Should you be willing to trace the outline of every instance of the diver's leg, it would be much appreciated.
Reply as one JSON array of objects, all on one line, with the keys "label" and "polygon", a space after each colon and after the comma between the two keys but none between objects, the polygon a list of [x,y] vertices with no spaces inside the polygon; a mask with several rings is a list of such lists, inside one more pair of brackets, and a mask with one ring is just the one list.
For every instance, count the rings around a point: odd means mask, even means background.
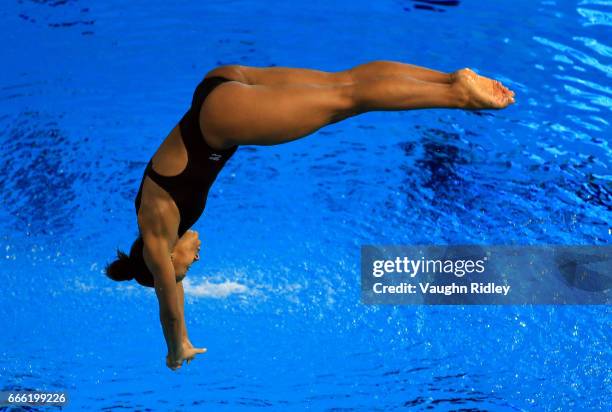
[{"label": "diver's leg", "polygon": [[287,142],[306,136],[324,126],[367,111],[392,111],[431,108],[500,109],[512,103],[511,99],[489,79],[483,78],[468,70],[460,70],[451,84],[424,82],[405,75],[378,76],[361,80],[349,78],[350,82],[334,83],[327,85],[315,84],[251,85],[233,81],[223,83],[213,90],[205,101],[200,113],[200,123],[210,145],[219,149],[237,144],[272,145]]},{"label": "diver's leg", "polygon": [[350,69],[334,72],[302,68],[278,67],[261,67],[234,65],[221,66],[208,73],[207,77],[218,75],[229,75],[237,80],[252,85],[276,85],[297,83],[312,84],[332,84],[340,82],[346,82],[351,78],[362,80],[369,77],[401,75],[409,76],[419,80],[440,83],[452,83],[452,73],[446,73],[415,65],[392,61],[379,60],[358,65]]},{"label": "diver's leg", "polygon": [[[262,68],[258,67],[235,65],[220,66],[208,73],[206,77],[218,75],[250,85],[263,85],[267,86],[293,84],[308,84],[335,85],[356,82],[365,82],[373,78],[379,77],[400,76],[411,77],[416,80],[435,83],[450,84],[454,82],[458,73],[465,69],[460,70],[450,73],[446,73],[415,65],[392,61],[380,60],[362,64],[346,70],[334,72],[300,68],[276,67],[268,67]],[[515,93],[508,89],[499,82],[495,81],[499,89],[509,97],[513,97]]]},{"label": "diver's leg", "polygon": [[418,80],[439,83],[452,83],[453,73],[447,73],[420,66],[393,61],[380,60],[363,64],[356,66],[349,70],[356,79],[377,76],[381,76],[404,75],[412,77]]}]

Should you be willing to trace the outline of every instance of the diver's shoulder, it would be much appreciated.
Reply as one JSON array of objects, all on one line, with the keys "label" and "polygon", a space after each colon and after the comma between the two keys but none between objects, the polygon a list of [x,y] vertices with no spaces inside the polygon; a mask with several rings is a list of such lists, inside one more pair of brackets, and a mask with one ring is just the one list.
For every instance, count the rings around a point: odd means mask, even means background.
[{"label": "diver's shoulder", "polygon": [[143,200],[137,216],[138,225],[142,236],[148,235],[153,236],[161,236],[169,238],[172,233],[177,234],[179,222],[180,219],[178,209],[173,201],[163,196],[153,194],[145,200],[143,195]]}]

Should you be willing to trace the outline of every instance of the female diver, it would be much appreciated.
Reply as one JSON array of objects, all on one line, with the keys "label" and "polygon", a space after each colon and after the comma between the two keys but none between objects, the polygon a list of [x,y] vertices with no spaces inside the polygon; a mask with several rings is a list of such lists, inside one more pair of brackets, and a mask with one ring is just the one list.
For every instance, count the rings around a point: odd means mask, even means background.
[{"label": "female diver", "polygon": [[184,292],[182,282],[190,265],[199,258],[200,241],[197,232],[189,230],[203,212],[208,192],[220,170],[240,145],[274,145],[292,141],[306,136],[325,126],[368,111],[393,111],[432,108],[483,109],[503,109],[514,102],[514,93],[497,81],[480,76],[468,68],[445,73],[413,65],[390,61],[375,61],[337,72],[277,67],[262,68],[232,65],[218,67],[208,73],[195,90],[191,107],[162,143],[146,166],[135,203],[140,235],[132,245],[129,255],[118,251],[116,260],[106,266],[106,273],[112,279],[118,281],[134,279],[142,285],[155,288],[160,310],[160,319],[168,350],[165,362],[174,371],[206,349],[193,347],[188,338],[184,316]]}]

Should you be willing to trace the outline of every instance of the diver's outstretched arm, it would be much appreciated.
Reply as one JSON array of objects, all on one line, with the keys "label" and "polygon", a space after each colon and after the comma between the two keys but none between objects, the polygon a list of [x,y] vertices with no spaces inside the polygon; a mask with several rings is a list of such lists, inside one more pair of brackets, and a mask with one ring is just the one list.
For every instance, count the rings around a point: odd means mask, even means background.
[{"label": "diver's outstretched arm", "polygon": [[170,258],[168,243],[164,237],[146,233],[142,233],[144,242],[143,253],[143,258],[148,268],[153,275],[154,279],[155,289],[159,304],[159,316],[167,346],[169,359],[178,360],[180,352],[182,351],[182,332],[183,328],[182,324],[183,320],[179,304],[174,267]]},{"label": "diver's outstretched arm", "polygon": [[148,268],[153,275],[160,310],[159,314],[165,339],[167,344],[168,352],[166,359],[166,365],[174,371],[182,366],[183,361],[191,361],[197,354],[206,352],[205,350],[186,346],[184,342],[183,335],[185,328],[182,314],[182,307],[179,303],[179,294],[174,267],[170,258],[169,244],[166,238],[146,230],[142,235],[144,243],[143,258]]},{"label": "diver's outstretched arm", "polygon": [[180,282],[177,283],[178,304],[182,321],[182,330],[181,334],[182,338],[182,342],[188,346],[193,347],[188,337],[185,315],[184,304],[185,300],[184,299],[184,288],[181,280]]}]

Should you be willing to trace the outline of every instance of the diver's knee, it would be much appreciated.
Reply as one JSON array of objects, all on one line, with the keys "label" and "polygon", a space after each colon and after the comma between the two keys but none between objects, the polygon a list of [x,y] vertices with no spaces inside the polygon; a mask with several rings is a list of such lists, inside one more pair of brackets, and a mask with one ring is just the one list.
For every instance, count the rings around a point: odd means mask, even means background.
[{"label": "diver's knee", "polygon": [[348,82],[347,83],[341,84],[334,88],[334,112],[332,118],[332,123],[342,120],[360,113],[359,105],[355,93],[355,84]]},{"label": "diver's knee", "polygon": [[353,84],[355,80],[353,72],[349,69],[347,70],[346,70],[335,72],[330,73],[335,83],[339,85]]}]

